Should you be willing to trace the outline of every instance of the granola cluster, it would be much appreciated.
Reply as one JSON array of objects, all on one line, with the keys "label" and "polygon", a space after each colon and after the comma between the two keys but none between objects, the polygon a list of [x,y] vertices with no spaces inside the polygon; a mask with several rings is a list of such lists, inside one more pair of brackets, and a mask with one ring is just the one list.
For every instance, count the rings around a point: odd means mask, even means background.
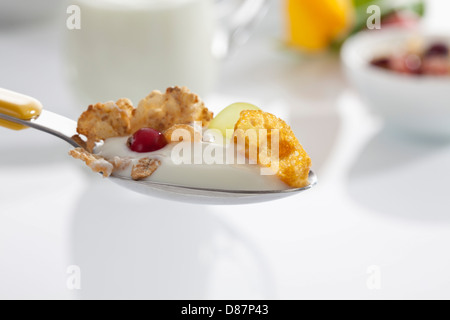
[{"label": "granola cluster", "polygon": [[158,90],[153,92],[139,103],[138,107],[133,112],[133,116],[131,120],[131,134],[139,130],[139,129],[148,127],[163,132],[173,126],[176,125],[193,123],[194,121],[202,122],[203,126],[207,126],[213,117],[213,113],[208,110],[198,96],[189,92],[187,88],[181,88],[176,87],[172,88],[168,88],[165,94],[161,94]]},{"label": "granola cluster", "polygon": [[174,126],[179,125],[187,125],[196,121],[200,122],[206,127],[213,118],[213,113],[206,108],[203,102],[197,95],[192,93],[185,87],[168,88],[164,94],[159,91],[154,91],[140,102],[137,108],[134,108],[130,100],[126,99],[121,99],[116,102],[99,103],[95,105],[91,105],[81,116],[78,121],[78,133],[87,138],[87,147],[88,151],[92,152],[95,144],[108,138],[128,136],[143,128],[152,128],[161,132],[164,132]]},{"label": "granola cluster", "polygon": [[133,115],[134,108],[130,100],[126,99],[121,99],[116,102],[99,103],[89,106],[87,111],[82,114],[78,121],[78,125],[77,132],[87,138],[86,145],[88,150],[92,152],[96,143],[113,137],[126,136],[130,134],[131,128],[131,119]]},{"label": "granola cluster", "polygon": [[162,163],[158,160],[148,158],[144,158],[139,160],[137,164],[133,166],[132,171],[131,177],[135,180],[141,180],[146,178],[152,175],[158,168],[161,164]]},{"label": "granola cluster", "polygon": [[108,161],[101,156],[95,155],[82,148],[77,148],[68,152],[73,158],[81,160],[85,162],[87,166],[89,166],[93,171],[98,173],[102,173],[104,177],[109,177],[113,172],[115,168],[113,163]]}]

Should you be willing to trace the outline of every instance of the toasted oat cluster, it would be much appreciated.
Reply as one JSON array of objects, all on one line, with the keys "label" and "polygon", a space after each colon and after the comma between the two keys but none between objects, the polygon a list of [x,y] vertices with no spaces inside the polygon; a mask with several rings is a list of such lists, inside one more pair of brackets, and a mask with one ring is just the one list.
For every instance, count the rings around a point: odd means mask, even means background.
[{"label": "toasted oat cluster", "polygon": [[82,148],[77,148],[68,152],[73,158],[82,160],[95,172],[102,173],[104,177],[109,177],[112,173],[114,169],[114,164],[108,161],[102,157],[93,154]]},{"label": "toasted oat cluster", "polygon": [[202,140],[202,132],[196,131],[194,127],[193,126],[184,124],[182,125],[177,124],[164,131],[164,135],[167,141],[170,142],[179,142],[184,141],[197,142],[201,142]]},{"label": "toasted oat cluster", "polygon": [[162,132],[175,125],[192,123],[196,121],[202,122],[203,126],[207,126],[213,117],[213,113],[208,110],[198,96],[192,93],[185,87],[175,87],[173,88],[168,88],[165,95],[158,91],[154,91],[139,103],[138,107],[134,110],[131,125],[133,133],[142,128],[152,128]]},{"label": "toasted oat cluster", "polygon": [[133,166],[131,175],[133,179],[137,181],[145,179],[151,176],[158,168],[161,164],[161,161],[153,159],[148,158],[144,158],[139,160],[137,164]]},{"label": "toasted oat cluster", "polygon": [[88,110],[82,114],[78,121],[78,126],[77,130],[79,134],[84,135],[87,139],[87,149],[92,152],[97,142],[113,137],[125,136],[129,134],[131,130],[131,120],[134,108],[130,100],[126,99],[121,99],[116,102],[99,103],[89,106]]},{"label": "toasted oat cluster", "polygon": [[180,125],[189,124],[195,121],[202,122],[203,126],[207,126],[212,119],[213,115],[205,106],[203,102],[197,95],[192,93],[185,87],[176,87],[172,88],[168,88],[165,95],[158,91],[154,91],[148,96],[140,102],[138,107],[134,108],[130,100],[126,99],[121,99],[115,103],[114,102],[100,103],[89,106],[88,110],[82,114],[78,121],[78,133],[87,137],[87,149],[92,152],[96,143],[112,137],[119,137],[131,135],[142,128],[152,128],[161,132],[165,131],[176,125]]},{"label": "toasted oat cluster", "polygon": [[[282,181],[294,188],[302,188],[309,184],[308,179],[311,166],[311,160],[301,145],[291,129],[284,121],[269,113],[258,110],[247,110],[241,112],[240,118],[236,124],[234,136],[235,141],[245,141],[245,150],[247,158],[252,160],[265,167],[278,167],[277,174]],[[271,138],[272,130],[278,133],[279,144],[278,151],[278,156],[272,155],[274,147],[271,144]],[[267,146],[259,142],[261,133],[260,129],[267,129]],[[255,135],[248,134],[250,129]],[[267,150],[260,150],[263,146]],[[256,153],[252,153],[251,150],[256,150]]]}]

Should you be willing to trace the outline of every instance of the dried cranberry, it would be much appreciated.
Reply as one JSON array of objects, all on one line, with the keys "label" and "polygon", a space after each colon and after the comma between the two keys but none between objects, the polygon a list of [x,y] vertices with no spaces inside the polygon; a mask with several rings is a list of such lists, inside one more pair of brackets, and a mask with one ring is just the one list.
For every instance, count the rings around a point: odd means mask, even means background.
[{"label": "dried cranberry", "polygon": [[390,67],[390,59],[386,58],[378,58],[371,61],[371,65],[381,68],[385,69],[389,69]]},{"label": "dried cranberry", "polygon": [[442,43],[436,43],[429,47],[427,51],[425,53],[425,57],[438,56],[448,56],[449,54],[449,50],[448,46]]},{"label": "dried cranberry", "polygon": [[149,128],[143,128],[136,132],[133,136],[128,139],[128,145],[131,150],[135,152],[142,153],[151,152],[159,150],[163,148],[167,145],[167,141],[162,133],[156,130]]}]

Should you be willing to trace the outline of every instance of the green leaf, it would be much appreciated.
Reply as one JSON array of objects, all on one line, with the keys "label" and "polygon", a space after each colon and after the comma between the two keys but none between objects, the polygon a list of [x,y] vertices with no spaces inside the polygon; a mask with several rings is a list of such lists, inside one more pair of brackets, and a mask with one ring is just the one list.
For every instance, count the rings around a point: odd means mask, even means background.
[{"label": "green leaf", "polygon": [[[367,20],[369,16],[367,12],[367,8],[372,5],[376,5],[380,7],[382,15],[382,18],[387,16],[397,11],[408,10],[414,12],[420,16],[424,15],[426,9],[425,0],[410,0],[409,2],[394,0],[353,0],[355,10],[355,14],[356,18],[355,25],[349,36],[354,34],[362,30],[366,27]],[[331,51],[339,51],[346,38],[334,42],[331,46]]]},{"label": "green leaf", "polygon": [[378,5],[381,9],[382,17],[388,16],[394,12],[408,10],[414,12],[420,16],[423,16],[425,12],[425,4],[424,0],[412,0],[405,2],[406,1],[390,0],[353,0],[356,14],[356,22],[352,34],[357,32],[363,29],[366,24],[367,20],[369,16],[367,12],[367,8],[372,5]]}]

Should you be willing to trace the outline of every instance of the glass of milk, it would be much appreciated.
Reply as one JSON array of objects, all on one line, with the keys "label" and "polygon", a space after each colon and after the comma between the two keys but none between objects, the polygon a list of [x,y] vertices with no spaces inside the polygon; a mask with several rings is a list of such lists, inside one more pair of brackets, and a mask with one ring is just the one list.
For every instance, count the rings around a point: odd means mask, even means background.
[{"label": "glass of milk", "polygon": [[66,52],[69,77],[82,103],[87,104],[127,97],[136,104],[154,89],[163,90],[171,86],[187,86],[194,92],[204,95],[211,91],[214,85],[218,69],[218,61],[227,56],[234,43],[239,41],[238,37],[247,34],[254,21],[265,11],[267,0],[228,0],[224,1],[208,0],[74,0],[68,8]]}]

